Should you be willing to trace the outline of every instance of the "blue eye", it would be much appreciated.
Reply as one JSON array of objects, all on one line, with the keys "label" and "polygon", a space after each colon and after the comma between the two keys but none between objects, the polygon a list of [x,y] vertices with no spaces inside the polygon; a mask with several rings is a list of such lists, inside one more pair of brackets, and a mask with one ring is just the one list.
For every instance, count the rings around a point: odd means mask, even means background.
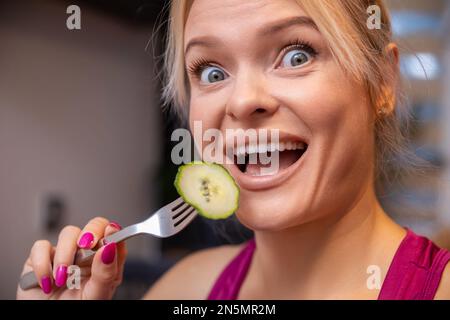
[{"label": "blue eye", "polygon": [[225,74],[220,68],[212,66],[208,66],[210,67],[206,67],[201,71],[200,78],[201,82],[207,83],[211,83],[224,80],[225,78]]},{"label": "blue eye", "polygon": [[288,51],[284,56],[282,60],[282,66],[285,67],[297,67],[303,65],[307,63],[311,60],[312,56],[307,52],[304,50],[298,49],[295,49]]}]

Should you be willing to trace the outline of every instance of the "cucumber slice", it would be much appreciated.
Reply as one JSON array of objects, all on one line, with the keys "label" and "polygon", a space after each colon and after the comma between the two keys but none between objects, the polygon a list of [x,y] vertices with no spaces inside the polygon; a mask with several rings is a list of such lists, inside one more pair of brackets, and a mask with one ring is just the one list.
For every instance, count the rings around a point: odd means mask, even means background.
[{"label": "cucumber slice", "polygon": [[230,216],[237,210],[239,201],[239,189],[233,178],[224,167],[218,164],[195,161],[179,167],[174,184],[178,192],[182,198],[196,209],[203,216],[210,219],[224,219]]}]

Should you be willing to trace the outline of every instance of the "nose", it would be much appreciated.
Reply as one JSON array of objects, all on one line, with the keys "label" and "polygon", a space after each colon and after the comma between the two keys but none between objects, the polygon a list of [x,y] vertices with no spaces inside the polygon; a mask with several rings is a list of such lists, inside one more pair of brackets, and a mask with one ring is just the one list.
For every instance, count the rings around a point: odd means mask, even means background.
[{"label": "nose", "polygon": [[236,78],[233,90],[227,102],[226,109],[226,114],[234,120],[239,120],[243,121],[255,117],[267,117],[275,113],[279,107],[278,101],[270,94],[270,90],[267,85],[263,74],[253,73],[247,71]]}]

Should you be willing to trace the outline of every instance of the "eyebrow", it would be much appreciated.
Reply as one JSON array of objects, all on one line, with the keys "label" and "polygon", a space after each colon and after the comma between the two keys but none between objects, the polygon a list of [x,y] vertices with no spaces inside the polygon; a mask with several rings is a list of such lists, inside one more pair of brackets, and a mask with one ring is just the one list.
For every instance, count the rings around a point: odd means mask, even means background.
[{"label": "eyebrow", "polygon": [[[312,28],[318,31],[318,27],[317,26],[312,19],[306,16],[297,16],[295,17],[291,17],[280,20],[263,27],[263,28],[258,31],[258,36],[265,36],[276,33],[293,26],[304,26]],[[187,45],[185,51],[185,57],[190,49],[195,46],[201,46],[211,48],[217,47],[220,45],[216,42],[216,38],[211,36],[201,36],[203,37],[192,38]]]}]

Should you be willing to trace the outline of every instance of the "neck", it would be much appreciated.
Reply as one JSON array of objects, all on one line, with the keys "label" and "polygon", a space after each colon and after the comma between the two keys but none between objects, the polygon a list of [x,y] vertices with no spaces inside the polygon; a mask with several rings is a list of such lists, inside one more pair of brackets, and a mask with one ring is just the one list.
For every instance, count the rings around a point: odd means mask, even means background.
[{"label": "neck", "polygon": [[255,237],[257,248],[254,259],[253,274],[257,277],[257,281],[276,296],[287,292],[298,297],[333,295],[338,293],[341,297],[346,290],[350,293],[360,291],[366,287],[367,267],[371,265],[379,265],[383,269],[389,268],[389,263],[404,235],[404,229],[394,223],[385,213],[376,198],[373,187],[369,187],[358,202],[346,214],[338,213],[329,216],[340,218],[328,219],[323,219],[292,228],[277,232],[255,231]]}]

